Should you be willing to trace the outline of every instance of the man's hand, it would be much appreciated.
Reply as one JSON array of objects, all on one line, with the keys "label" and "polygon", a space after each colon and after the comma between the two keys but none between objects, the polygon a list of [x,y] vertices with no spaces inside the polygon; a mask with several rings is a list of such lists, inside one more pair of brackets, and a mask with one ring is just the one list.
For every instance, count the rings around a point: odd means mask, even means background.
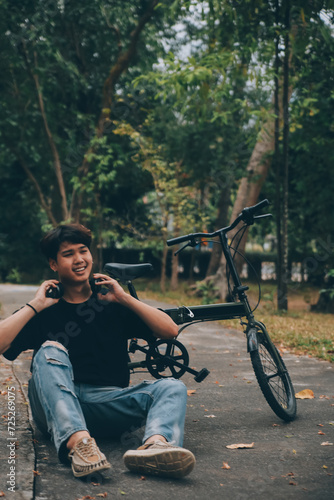
[{"label": "man's hand", "polygon": [[48,288],[55,287],[58,282],[57,280],[47,280],[41,284],[36,293],[35,296],[29,303],[32,307],[25,306],[20,309],[14,314],[0,322],[0,354],[4,353],[10,346],[15,337],[28,322],[31,318],[35,317],[35,312],[38,313],[44,309],[51,306],[59,301],[59,299],[54,299],[46,297],[46,292]]},{"label": "man's hand", "polygon": [[98,273],[94,273],[93,276],[96,281],[96,285],[101,285],[105,287],[109,290],[106,294],[101,296],[105,301],[121,303],[129,296],[123,289],[119,283],[114,279],[106,275]]},{"label": "man's hand", "polygon": [[46,293],[49,288],[56,288],[56,285],[60,282],[57,280],[48,280],[43,282],[36,292],[34,299],[31,300],[30,303],[36,310],[38,312],[57,303],[60,300],[58,299],[51,298],[46,296]]}]

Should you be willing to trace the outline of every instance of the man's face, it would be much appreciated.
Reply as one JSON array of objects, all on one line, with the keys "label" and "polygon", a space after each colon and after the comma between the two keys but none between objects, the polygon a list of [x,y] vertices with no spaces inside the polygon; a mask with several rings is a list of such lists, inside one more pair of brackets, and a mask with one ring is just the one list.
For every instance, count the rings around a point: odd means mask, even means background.
[{"label": "man's face", "polygon": [[90,251],[87,246],[81,243],[77,244],[69,242],[63,242],[60,246],[57,256],[57,260],[50,259],[50,265],[51,269],[58,272],[59,279],[63,284],[70,283],[74,284],[77,283],[81,283],[89,279],[92,268],[92,256]]}]

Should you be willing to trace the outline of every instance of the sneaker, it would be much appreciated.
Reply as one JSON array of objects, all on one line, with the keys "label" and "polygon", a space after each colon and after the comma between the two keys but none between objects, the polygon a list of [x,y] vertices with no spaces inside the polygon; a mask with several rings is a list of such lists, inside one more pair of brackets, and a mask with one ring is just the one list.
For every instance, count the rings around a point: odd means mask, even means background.
[{"label": "sneaker", "polygon": [[73,473],[75,477],[83,477],[96,472],[105,470],[110,468],[110,463],[106,459],[105,455],[101,452],[97,446],[94,438],[82,438],[71,450],[67,456],[70,460]]},{"label": "sneaker", "polygon": [[178,478],[183,477],[191,472],[195,464],[195,457],[189,450],[173,445],[170,443],[159,440],[152,443],[145,444],[136,450],[128,450],[123,457],[125,465],[130,471],[139,473],[144,475],[149,474],[157,475],[167,477]]}]

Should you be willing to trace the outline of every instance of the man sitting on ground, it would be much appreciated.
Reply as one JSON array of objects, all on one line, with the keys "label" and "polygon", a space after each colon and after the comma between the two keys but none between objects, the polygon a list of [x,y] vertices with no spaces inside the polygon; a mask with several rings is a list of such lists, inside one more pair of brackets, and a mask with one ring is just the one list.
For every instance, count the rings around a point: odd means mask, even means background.
[{"label": "man sitting on ground", "polygon": [[[93,264],[90,250],[91,232],[80,224],[60,225],[48,233],[41,241],[41,249],[46,256],[53,271],[58,273],[58,280],[47,280],[40,286],[32,300],[13,315],[0,323],[0,353],[10,360],[14,360],[23,350],[34,349],[29,386],[29,399],[34,420],[41,431],[50,435],[56,447],[61,462],[70,460],[74,477],[84,477],[93,472],[107,470],[110,466],[105,456],[99,449],[93,437],[115,437],[146,424],[143,445],[136,450],[128,450],[123,457],[128,470],[144,474],[150,473],[168,477],[182,477],[192,471],[196,460],[190,451],[182,448],[187,394],[186,388],[181,381],[173,379],[161,379],[154,381],[146,381],[134,386],[129,386],[127,342],[131,337],[148,338],[153,334],[156,338],[173,339],[178,335],[177,326],[167,314],[135,299],[125,292],[117,281],[104,274],[98,273],[92,274],[97,283],[107,288],[106,295],[93,293],[89,281]],[[47,291],[56,288],[60,281],[63,288],[63,297],[55,299],[47,296]]]}]

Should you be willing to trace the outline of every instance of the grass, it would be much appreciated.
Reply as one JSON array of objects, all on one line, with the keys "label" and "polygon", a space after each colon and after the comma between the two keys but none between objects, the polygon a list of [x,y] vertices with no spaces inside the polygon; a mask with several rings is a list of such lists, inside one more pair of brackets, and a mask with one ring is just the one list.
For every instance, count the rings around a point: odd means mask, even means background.
[{"label": "grass", "polygon": [[[307,355],[334,363],[334,318],[332,314],[321,314],[310,311],[310,305],[316,303],[318,296],[318,290],[302,284],[296,284],[289,290],[288,301],[288,312],[278,312],[276,306],[276,286],[272,283],[265,283],[261,285],[262,300],[255,314],[256,319],[263,322],[276,346],[283,351],[288,350],[296,354]],[[167,290],[163,295],[160,289],[158,281],[137,280],[136,287],[140,298],[161,301],[173,305],[197,305],[202,303],[202,298],[195,296],[187,283],[181,282],[176,291]],[[249,297],[251,305],[256,304],[258,295],[257,287],[250,283]],[[239,320],[224,321],[224,327],[240,329]]]}]

